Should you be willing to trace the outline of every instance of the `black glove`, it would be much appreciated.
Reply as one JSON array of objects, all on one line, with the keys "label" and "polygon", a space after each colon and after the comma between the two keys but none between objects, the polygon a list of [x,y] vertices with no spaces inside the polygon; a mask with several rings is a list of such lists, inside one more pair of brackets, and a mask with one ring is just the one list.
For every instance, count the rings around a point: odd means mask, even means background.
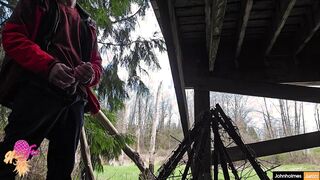
[{"label": "black glove", "polygon": [[56,63],[51,69],[50,73],[49,74],[49,82],[53,84],[62,89],[64,89],[70,86],[75,83],[75,79],[73,75],[73,70],[62,63]]},{"label": "black glove", "polygon": [[89,84],[92,80],[94,77],[94,71],[90,62],[86,62],[88,63],[84,63],[76,67],[74,73],[75,71],[75,76],[76,80],[80,82],[82,84]]}]

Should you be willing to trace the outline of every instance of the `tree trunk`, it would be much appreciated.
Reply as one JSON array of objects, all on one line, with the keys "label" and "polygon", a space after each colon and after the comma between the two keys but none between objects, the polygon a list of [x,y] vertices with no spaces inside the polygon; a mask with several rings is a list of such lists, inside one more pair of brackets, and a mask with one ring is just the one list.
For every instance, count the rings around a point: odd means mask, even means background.
[{"label": "tree trunk", "polygon": [[285,102],[286,114],[287,128],[288,135],[292,135],[292,128],[290,118],[289,107],[287,99]]},{"label": "tree trunk", "polygon": [[264,114],[266,126],[269,132],[270,137],[271,139],[275,138],[275,135],[273,130],[273,126],[272,126],[270,113],[266,102],[266,98],[264,98],[264,103],[266,112],[265,116]]},{"label": "tree trunk", "polygon": [[300,116],[298,110],[297,103],[295,100],[294,105],[295,113],[294,122],[295,120],[294,125],[295,126],[294,129],[295,133],[293,134],[298,135],[300,132]]},{"label": "tree trunk", "polygon": [[[168,116],[167,129],[171,130],[171,126],[172,116],[173,115],[172,110],[172,106],[171,102],[168,106]],[[168,148],[170,151],[171,147],[171,141],[169,138],[168,143]]]},{"label": "tree trunk", "polygon": [[320,130],[320,116],[318,106],[318,104],[316,104],[315,107],[315,117],[316,127],[319,132]]},{"label": "tree trunk", "polygon": [[[303,132],[305,135],[306,131],[305,123],[304,108],[303,103],[301,103],[301,108],[300,106],[301,110],[301,115],[303,126]],[[306,155],[307,155],[307,151],[305,148],[304,153]]]},{"label": "tree trunk", "polygon": [[151,137],[150,141],[149,156],[149,168],[152,173],[154,172],[154,166],[155,156],[154,158],[155,153],[156,139],[157,128],[159,120],[158,115],[158,103],[161,89],[162,85],[162,82],[161,82],[158,87],[156,98],[154,113],[154,121],[152,123]]},{"label": "tree trunk", "polygon": [[286,136],[288,135],[287,131],[287,127],[286,118],[285,111],[284,107],[283,100],[279,100],[280,111],[281,117],[282,127],[283,131],[283,135]]},{"label": "tree trunk", "polygon": [[304,109],[303,102],[301,105],[301,115],[303,126],[303,132],[305,135],[306,131],[305,122]]},{"label": "tree trunk", "polygon": [[[119,131],[123,134],[126,134],[128,128],[127,124],[128,126],[128,122],[126,122],[127,112],[127,108],[128,110],[127,104],[124,109],[120,112],[122,114],[118,117],[122,118],[121,126],[121,130]],[[125,155],[123,151],[122,150],[120,157],[119,156],[119,161],[120,165],[123,165],[125,161],[123,160],[125,160],[124,157]]]},{"label": "tree trunk", "polygon": [[141,112],[142,114],[141,110],[142,112],[141,101],[141,95],[138,95],[137,93],[138,99],[138,119],[136,129],[136,150],[139,154],[141,151],[140,152],[141,142],[141,133],[142,123],[141,125],[142,121],[142,117]]}]

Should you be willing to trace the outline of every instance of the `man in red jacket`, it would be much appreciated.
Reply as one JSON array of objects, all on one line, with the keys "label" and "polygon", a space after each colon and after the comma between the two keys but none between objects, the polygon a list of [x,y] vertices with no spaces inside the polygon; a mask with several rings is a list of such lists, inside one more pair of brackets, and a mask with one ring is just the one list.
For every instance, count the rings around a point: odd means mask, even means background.
[{"label": "man in red jacket", "polygon": [[19,89],[12,101],[12,111],[8,118],[9,123],[5,129],[6,136],[0,144],[0,180],[14,179],[14,167],[3,162],[4,157],[6,152],[12,150],[16,141],[25,140],[30,144],[35,144],[39,147],[44,138],[49,138],[48,165],[47,180],[60,180],[71,179],[71,173],[73,169],[76,151],[83,122],[83,115],[86,110],[97,113],[100,107],[96,98],[89,88],[99,83],[102,71],[101,60],[97,45],[96,28],[94,23],[86,12],[73,0],[20,0],[13,13],[3,30],[3,46],[7,56],[25,71],[19,80],[20,84]]}]

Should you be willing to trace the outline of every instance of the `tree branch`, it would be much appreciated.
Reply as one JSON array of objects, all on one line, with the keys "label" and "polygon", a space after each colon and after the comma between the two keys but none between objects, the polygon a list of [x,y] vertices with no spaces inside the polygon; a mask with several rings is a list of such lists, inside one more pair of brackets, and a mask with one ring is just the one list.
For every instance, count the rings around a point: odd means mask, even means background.
[{"label": "tree branch", "polygon": [[98,41],[98,43],[106,46],[126,46],[131,45],[135,43],[141,43],[153,41],[158,40],[156,39],[150,38],[152,39],[146,40],[137,40],[131,41],[127,43],[116,43],[106,42]]},{"label": "tree branch", "polygon": [[14,9],[14,6],[8,4],[0,0],[0,5],[2,5],[12,10]]},{"label": "tree branch", "polygon": [[128,20],[129,19],[130,19],[137,15],[145,6],[146,5],[142,6],[133,14],[124,18],[118,20],[112,21],[110,22],[113,24]]}]

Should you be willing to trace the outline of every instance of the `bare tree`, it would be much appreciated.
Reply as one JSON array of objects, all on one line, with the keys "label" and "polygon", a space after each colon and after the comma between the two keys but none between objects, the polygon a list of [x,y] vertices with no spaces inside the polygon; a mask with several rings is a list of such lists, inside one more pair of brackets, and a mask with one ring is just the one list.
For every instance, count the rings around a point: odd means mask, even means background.
[{"label": "bare tree", "polygon": [[136,96],[133,104],[133,107],[131,107],[131,111],[129,116],[128,125],[128,126],[133,127],[131,126],[135,126],[136,117],[136,113],[138,98],[137,94]]},{"label": "bare tree", "polygon": [[158,115],[158,103],[161,90],[162,86],[162,82],[161,81],[158,87],[155,104],[153,120],[152,124],[151,137],[150,141],[149,158],[149,168],[151,172],[154,172],[155,150],[156,141],[157,129],[158,124],[159,120]]},{"label": "bare tree", "polygon": [[168,103],[168,117],[167,126],[170,130],[171,126],[173,113],[172,108],[173,108],[171,103]]},{"label": "bare tree", "polygon": [[162,99],[160,103],[159,116],[159,122],[158,126],[159,130],[160,131],[164,130],[165,126],[165,120],[168,116],[168,109],[169,99],[165,99],[162,95]]},{"label": "bare tree", "polygon": [[268,134],[271,139],[275,138],[275,134],[273,129],[273,125],[272,125],[270,113],[267,105],[266,98],[264,98],[264,108],[262,108],[263,115],[265,123],[266,129],[267,127]]},{"label": "bare tree", "polygon": [[[125,103],[125,107],[117,113],[118,120],[117,123],[117,129],[120,129],[120,133],[125,134],[127,133],[128,125],[127,119],[129,119],[125,116],[127,116],[128,103]],[[123,165],[124,163],[124,157],[125,155],[123,151],[122,151],[120,156],[119,157],[119,161],[120,165]]]},{"label": "bare tree", "polygon": [[303,103],[301,103],[300,110],[301,114],[300,112],[301,116],[303,125],[303,133],[306,133],[305,119],[304,112],[304,108]]},{"label": "bare tree", "polygon": [[136,129],[136,143],[137,145],[136,150],[139,154],[141,151],[141,147],[143,143],[141,136],[142,136],[143,132],[142,133],[143,129],[143,125],[144,121],[142,115],[143,108],[142,105],[142,98],[141,94],[137,94],[138,98],[138,117]]},{"label": "bare tree", "polygon": [[286,102],[283,100],[279,99],[279,103],[281,118],[283,134],[284,136],[288,136],[291,135],[291,129],[290,120],[289,107],[287,101]]},{"label": "bare tree", "polygon": [[287,114],[286,112],[287,118],[286,116],[287,124],[287,129],[289,134],[287,135],[292,135],[292,128],[290,114],[290,109],[289,111],[290,108],[288,102],[288,100],[285,100],[285,107]]},{"label": "bare tree", "polygon": [[294,115],[294,133],[297,134],[295,135],[300,134],[301,114],[301,109],[302,108],[298,109],[298,105],[296,101],[294,103],[294,112],[295,110]]},{"label": "bare tree", "polygon": [[320,117],[318,104],[316,104],[315,107],[315,112],[314,113],[316,125],[317,130],[319,130],[320,132]]},{"label": "bare tree", "polygon": [[186,92],[187,105],[188,109],[189,123],[191,126],[194,122],[194,107],[193,109],[194,105],[194,91],[188,90]]}]

